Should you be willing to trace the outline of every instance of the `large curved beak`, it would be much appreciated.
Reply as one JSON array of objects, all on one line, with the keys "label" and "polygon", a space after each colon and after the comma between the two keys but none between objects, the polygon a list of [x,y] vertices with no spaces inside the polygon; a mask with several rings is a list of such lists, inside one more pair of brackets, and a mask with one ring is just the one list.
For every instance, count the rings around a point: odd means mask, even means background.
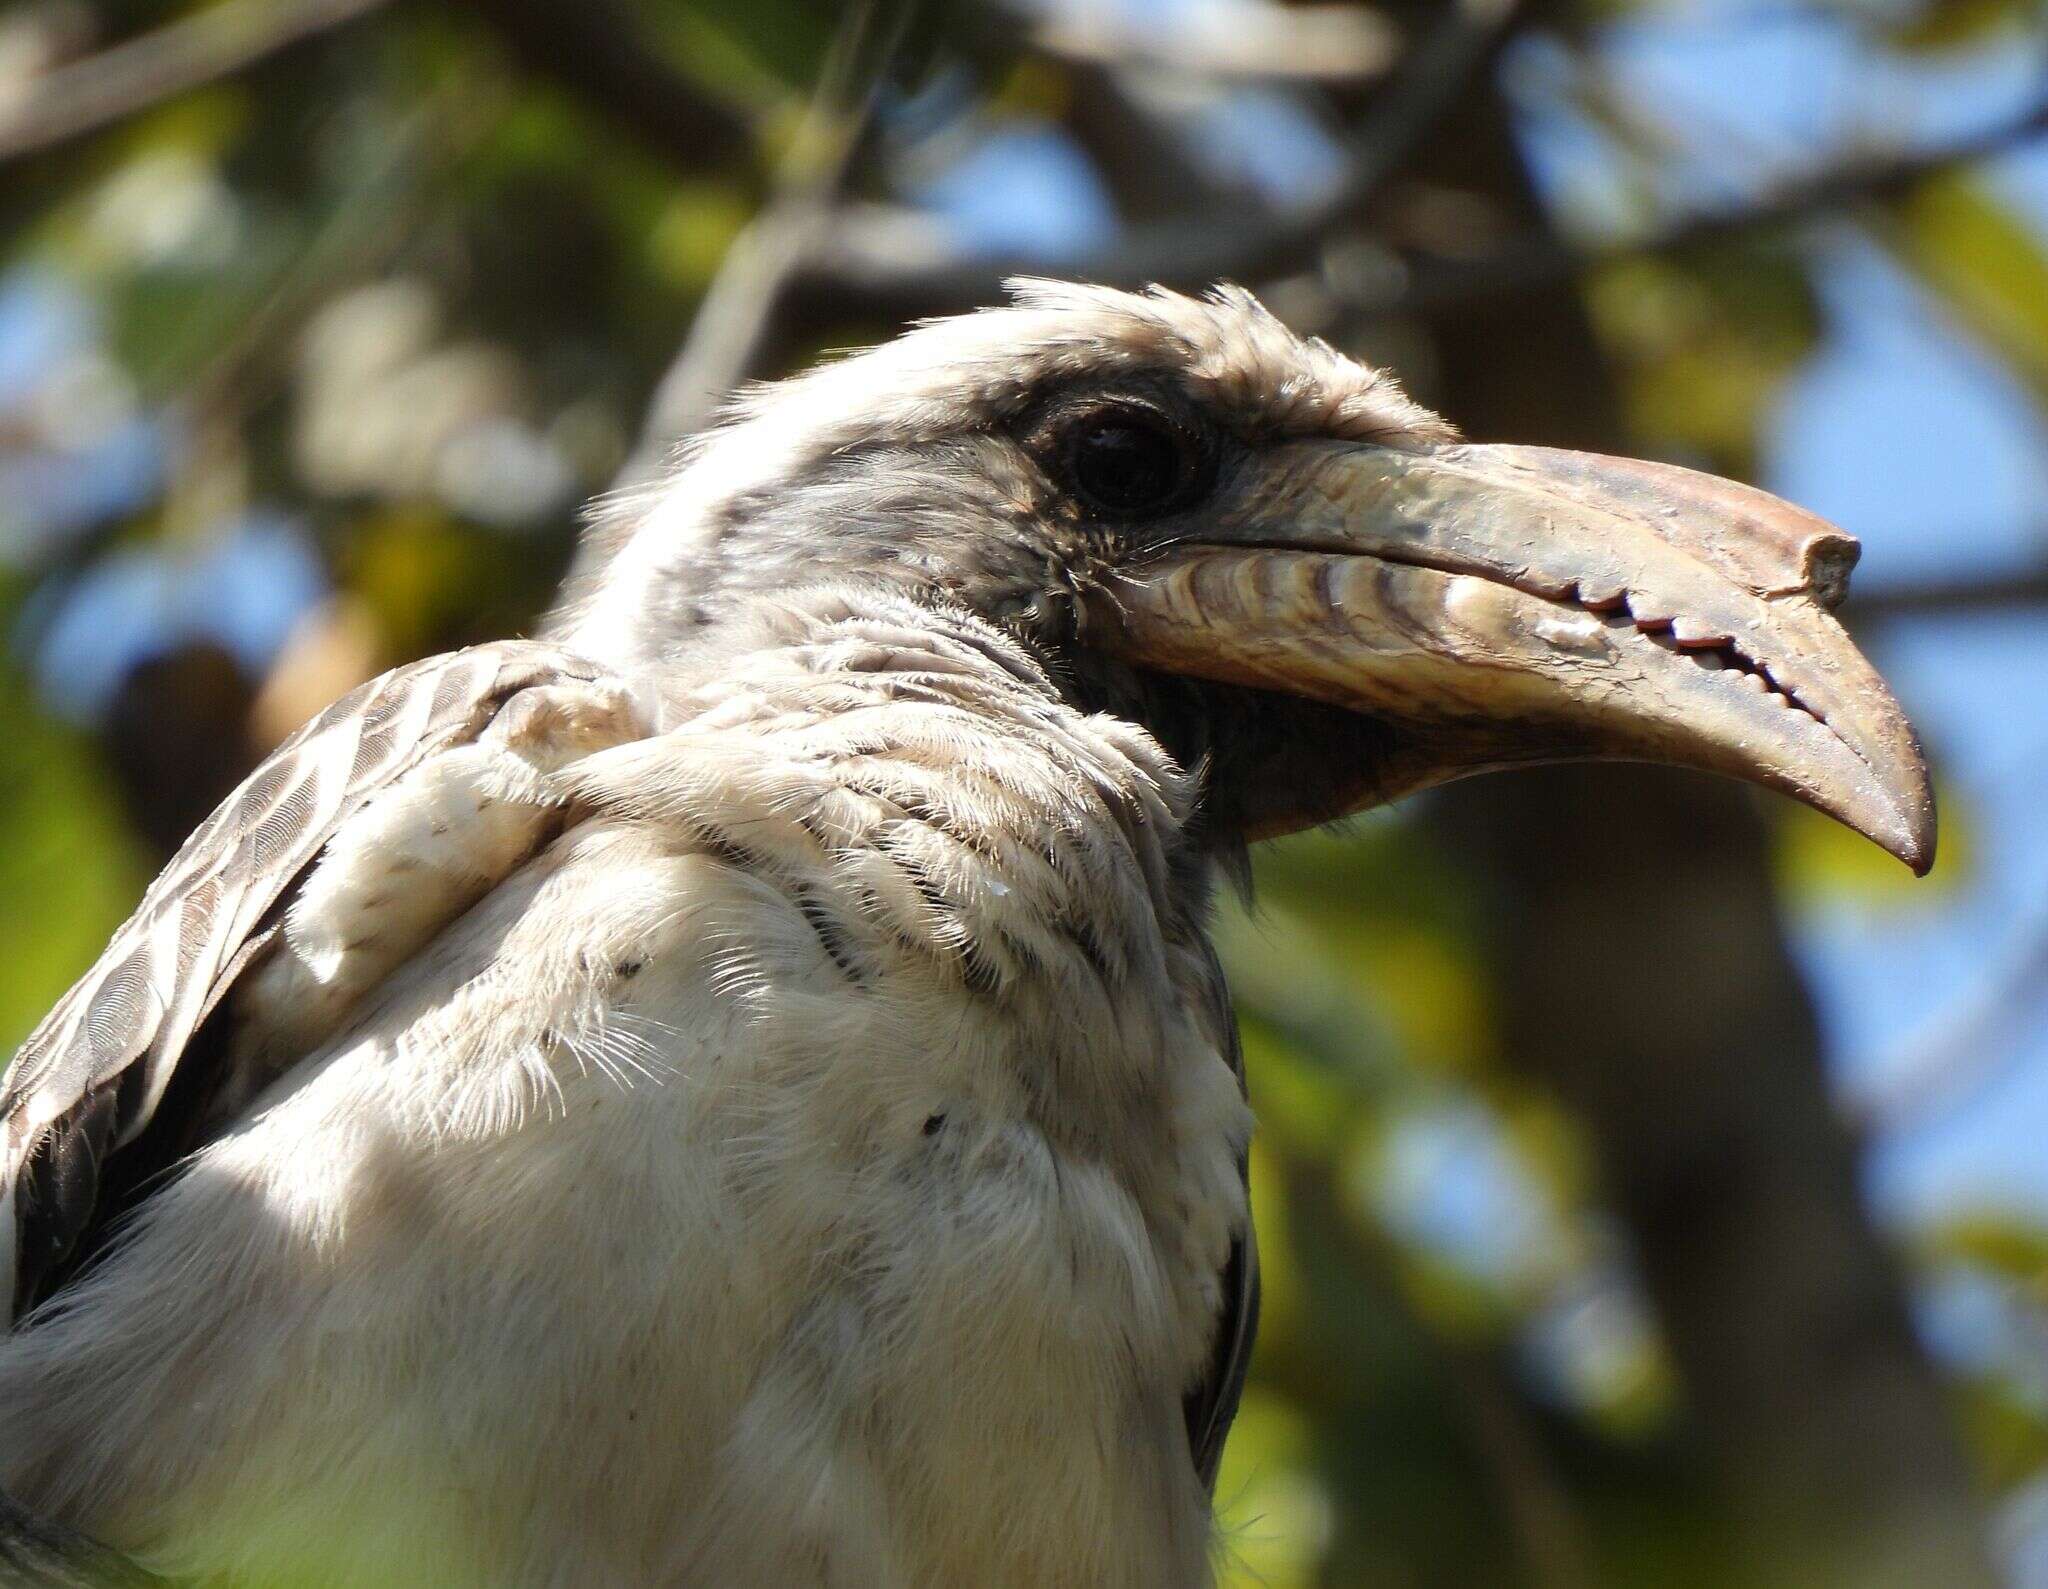
[{"label": "large curved beak", "polygon": [[1538,761],[1613,759],[1665,762],[1723,773],[1784,791],[1849,824],[1923,874],[1933,861],[1936,822],[1928,773],[1914,733],[1888,689],[1834,617],[1858,544],[1830,525],[1763,492],[1676,467],[1537,448],[1453,444],[1418,450],[1336,442],[1296,442],[1273,448],[1230,480],[1202,528],[1138,567],[1119,586],[1108,646],[1144,667],[1285,691],[1349,707],[1390,724],[1398,750],[1372,790],[1381,798],[1474,772]]}]

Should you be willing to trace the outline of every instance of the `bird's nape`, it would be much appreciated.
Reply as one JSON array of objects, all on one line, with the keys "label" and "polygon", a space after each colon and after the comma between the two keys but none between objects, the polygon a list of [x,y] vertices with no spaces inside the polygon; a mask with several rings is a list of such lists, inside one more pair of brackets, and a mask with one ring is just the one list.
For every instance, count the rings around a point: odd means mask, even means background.
[{"label": "bird's nape", "polygon": [[1103,642],[1140,666],[1313,697],[1374,716],[1393,729],[1368,787],[1375,800],[1493,768],[1576,759],[1651,760],[1722,773],[1786,792],[1847,823],[1923,874],[1934,858],[1935,815],[1928,773],[1913,732],[1888,689],[1834,616],[1858,547],[1836,528],[1763,492],[1675,467],[1535,448],[1449,444],[1411,448],[1307,440],[1274,450],[1218,503],[1212,526],[1122,579]]}]

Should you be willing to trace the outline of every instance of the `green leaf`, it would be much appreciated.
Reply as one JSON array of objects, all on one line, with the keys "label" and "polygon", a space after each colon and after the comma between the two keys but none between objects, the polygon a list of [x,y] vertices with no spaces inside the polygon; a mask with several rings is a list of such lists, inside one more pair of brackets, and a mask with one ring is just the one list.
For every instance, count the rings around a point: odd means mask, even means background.
[{"label": "green leaf", "polygon": [[2034,7],[2019,0],[1931,0],[1911,18],[1886,30],[1885,38],[1896,47],[1917,51],[1959,50],[1983,47],[1999,31],[2019,32],[2034,15]]},{"label": "green leaf", "polygon": [[1969,1448],[1990,1487],[1996,1492],[2009,1492],[2038,1479],[2048,1467],[2048,1423],[2023,1390],[2001,1379],[1980,1378],[1967,1381],[1957,1389],[1961,1417]]},{"label": "green leaf", "polygon": [[1782,382],[1810,353],[1818,337],[1819,319],[1804,259],[1775,238],[1739,239],[1677,259],[1643,257],[1624,259],[1593,273],[1587,284],[1588,308],[1620,378],[1631,430],[1656,450],[1700,459],[1737,476],[1753,473],[1757,423]]},{"label": "green leaf", "polygon": [[1901,203],[1885,235],[1901,259],[2038,392],[2048,397],[2048,250],[2036,234],[1977,177],[1954,173],[1922,183]]},{"label": "green leaf", "polygon": [[2033,1287],[2048,1287],[2048,1229],[2038,1223],[1992,1212],[1982,1212],[1953,1218],[1923,1234],[1915,1244],[1925,1258],[1939,1262],[1960,1262]]}]

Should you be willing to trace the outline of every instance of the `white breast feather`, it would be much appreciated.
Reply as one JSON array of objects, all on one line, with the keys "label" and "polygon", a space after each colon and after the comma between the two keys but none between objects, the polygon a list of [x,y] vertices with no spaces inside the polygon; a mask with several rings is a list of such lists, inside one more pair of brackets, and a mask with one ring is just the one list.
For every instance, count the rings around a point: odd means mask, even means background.
[{"label": "white breast feather", "polygon": [[418,944],[406,889],[490,874],[475,855],[530,841],[536,806],[480,800],[479,759],[443,762],[334,849],[291,921],[292,955],[254,997],[282,1027],[292,998],[396,964],[345,1033],[293,1072],[148,1206],[125,1250],[70,1291],[58,1313],[0,1347],[0,1484],[171,1572],[218,1573],[207,1582],[464,1583],[1188,1584],[1206,1579],[1206,1507],[1188,1460],[1179,1402],[1214,1332],[1217,1274],[1246,1215],[1237,1169],[1250,1121],[1229,1065],[1188,1005],[1198,981],[1166,946],[1159,834],[1173,831],[1184,792],[1151,742],[1050,710],[994,722],[946,707],[808,717],[781,701],[770,733],[723,714],[577,762],[564,787],[582,820],[439,936]]}]

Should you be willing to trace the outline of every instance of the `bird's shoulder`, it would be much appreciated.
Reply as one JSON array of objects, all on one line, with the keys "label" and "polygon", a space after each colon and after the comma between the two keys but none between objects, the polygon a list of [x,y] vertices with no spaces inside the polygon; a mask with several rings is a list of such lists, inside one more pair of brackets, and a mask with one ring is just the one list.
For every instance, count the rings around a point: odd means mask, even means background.
[{"label": "bird's shoulder", "polygon": [[[283,744],[191,835],[93,965],[27,1039],[0,1081],[0,1294],[18,1314],[85,1257],[125,1200],[214,1128],[369,986],[526,854],[559,801],[544,783],[557,763],[630,730],[630,695],[599,667],[552,645],[507,641],[432,658],[387,672],[336,702]],[[213,1019],[232,991],[240,1008],[233,1023]]]}]

